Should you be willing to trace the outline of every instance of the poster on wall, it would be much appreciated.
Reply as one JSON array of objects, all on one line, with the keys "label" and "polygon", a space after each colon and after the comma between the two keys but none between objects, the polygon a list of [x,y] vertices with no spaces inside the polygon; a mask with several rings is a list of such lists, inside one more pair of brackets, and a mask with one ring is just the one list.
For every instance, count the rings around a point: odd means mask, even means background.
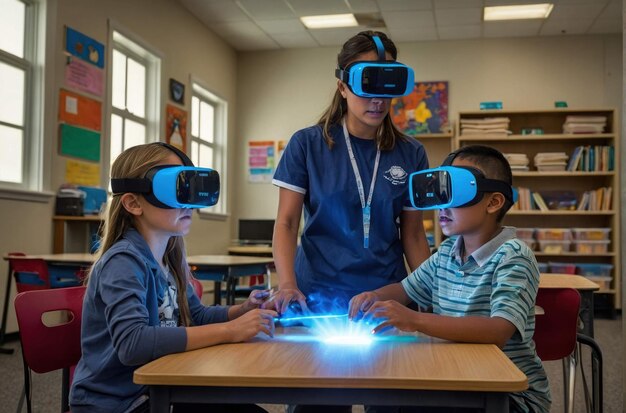
[{"label": "poster on wall", "polygon": [[277,148],[278,152],[277,157],[277,165],[278,163],[282,157],[282,156],[287,145],[287,141],[283,140],[279,140],[277,143]]},{"label": "poster on wall", "polygon": [[67,59],[65,70],[65,84],[72,88],[98,96],[102,96],[103,92],[103,70],[98,68],[83,61],[70,56]]},{"label": "poster on wall", "polygon": [[168,104],[166,107],[166,128],[165,132],[166,142],[176,147],[186,153],[186,138],[187,116],[187,112],[172,105]]},{"label": "poster on wall", "polygon": [[66,51],[72,55],[73,55],[100,68],[104,68],[104,45],[101,43],[89,37],[84,34],[66,26],[65,37],[65,41]]},{"label": "poster on wall", "polygon": [[100,168],[99,164],[84,162],[73,160],[68,160],[66,163],[65,178],[65,182],[70,184],[92,186],[100,186]]},{"label": "poster on wall", "polygon": [[101,131],[102,127],[102,106],[101,102],[73,92],[64,89],[60,89],[59,96],[59,107],[58,120],[70,124],[94,130],[95,131]]},{"label": "poster on wall", "polygon": [[248,155],[249,183],[271,183],[275,165],[275,152],[274,141],[248,141]]},{"label": "poster on wall", "polygon": [[184,97],[185,85],[182,83],[170,77],[169,83],[170,93],[170,99],[175,102],[179,104],[184,105]]},{"label": "poster on wall", "polygon": [[432,82],[416,82],[413,90],[409,95],[399,98],[393,98],[391,105],[391,116],[394,123],[403,133],[412,136],[423,134],[440,133],[445,133],[450,132],[450,127],[448,115],[448,96],[449,90],[447,81],[436,81]]},{"label": "poster on wall", "polygon": [[100,133],[66,124],[60,124],[60,155],[73,157],[96,162],[100,162]]}]

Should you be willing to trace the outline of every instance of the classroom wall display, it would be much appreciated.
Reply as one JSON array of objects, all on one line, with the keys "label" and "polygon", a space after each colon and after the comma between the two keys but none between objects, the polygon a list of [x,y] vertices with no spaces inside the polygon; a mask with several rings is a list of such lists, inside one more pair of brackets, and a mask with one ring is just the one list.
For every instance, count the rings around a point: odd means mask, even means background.
[{"label": "classroom wall display", "polygon": [[421,134],[438,133],[447,133],[451,131],[449,122],[448,111],[448,97],[449,89],[447,81],[435,81],[433,82],[416,82],[413,90],[409,95],[399,98],[393,98],[391,105],[391,116],[394,123],[402,132],[408,135],[413,136]]},{"label": "classroom wall display", "polygon": [[64,182],[77,185],[100,186],[100,166],[97,164],[75,160],[68,160],[66,163],[65,178]]},{"label": "classroom wall display", "polygon": [[170,78],[169,86],[170,92],[170,99],[175,102],[179,104],[184,105],[184,96],[185,86],[183,83],[179,82],[174,79]]},{"label": "classroom wall display", "polygon": [[103,92],[103,70],[78,59],[68,56],[65,68],[65,84],[68,86],[84,92],[90,93],[97,96],[102,96]]},{"label": "classroom wall display", "polygon": [[101,131],[102,127],[102,106],[101,102],[73,92],[64,89],[60,89],[59,98],[59,109],[58,120],[70,124],[90,129],[97,131]]},{"label": "classroom wall display", "polygon": [[100,133],[67,124],[60,124],[60,155],[69,156],[96,162],[100,162]]},{"label": "classroom wall display", "polygon": [[248,155],[249,183],[271,183],[275,165],[275,146],[274,141],[248,141]]},{"label": "classroom wall display", "polygon": [[65,35],[66,50],[67,52],[101,68],[104,68],[104,45],[101,43],[89,37],[84,34],[66,26]]},{"label": "classroom wall display", "polygon": [[185,152],[187,147],[186,140],[187,112],[168,103],[166,106],[166,128],[165,132],[166,142]]}]

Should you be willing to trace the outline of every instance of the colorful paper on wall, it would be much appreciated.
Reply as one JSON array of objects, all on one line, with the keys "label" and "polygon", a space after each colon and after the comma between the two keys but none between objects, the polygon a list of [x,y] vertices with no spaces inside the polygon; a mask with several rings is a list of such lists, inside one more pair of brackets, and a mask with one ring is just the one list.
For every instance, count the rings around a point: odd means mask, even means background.
[{"label": "colorful paper on wall", "polygon": [[165,132],[166,142],[176,147],[186,153],[186,136],[187,116],[187,112],[172,105],[168,104],[166,107],[166,130]]},{"label": "colorful paper on wall", "polygon": [[99,101],[80,95],[76,93],[61,89],[59,95],[59,120],[66,123],[83,127],[97,131],[101,131],[102,113],[102,105]]},{"label": "colorful paper on wall", "polygon": [[447,81],[437,81],[435,82],[416,82],[413,90],[409,95],[399,98],[394,98],[391,103],[391,107],[390,114],[395,125],[399,129],[404,133],[411,136],[415,136],[421,134],[450,132],[450,126],[448,116],[448,97],[449,89]]},{"label": "colorful paper on wall", "polygon": [[65,70],[65,81],[66,85],[79,90],[93,94],[93,95],[102,96],[103,92],[103,70],[86,63],[84,61],[70,57],[68,57]]},{"label": "colorful paper on wall", "polygon": [[287,145],[287,141],[283,140],[279,140],[277,143],[278,149],[277,163],[281,159],[285,149]]},{"label": "colorful paper on wall", "polygon": [[274,141],[248,141],[248,148],[249,182],[254,183],[271,183],[275,165],[275,154]]},{"label": "colorful paper on wall", "polygon": [[104,68],[104,45],[89,37],[71,28],[66,27],[66,50],[67,52],[101,68]]},{"label": "colorful paper on wall", "polygon": [[70,184],[92,186],[100,186],[100,168],[99,164],[90,163],[72,160],[68,160],[66,163],[65,182]]},{"label": "colorful paper on wall", "polygon": [[60,155],[70,156],[96,162],[100,162],[100,133],[65,124],[60,124]]}]

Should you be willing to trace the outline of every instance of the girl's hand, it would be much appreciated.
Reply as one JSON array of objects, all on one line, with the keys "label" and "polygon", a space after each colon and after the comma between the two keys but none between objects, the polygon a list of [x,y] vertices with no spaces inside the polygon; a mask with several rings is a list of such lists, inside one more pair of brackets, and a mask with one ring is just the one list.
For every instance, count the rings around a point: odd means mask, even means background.
[{"label": "girl's hand", "polygon": [[249,340],[261,332],[273,337],[274,329],[274,317],[277,317],[277,312],[270,310],[254,309],[227,323],[230,332],[231,342],[240,342]]},{"label": "girl's hand", "polygon": [[266,302],[270,296],[272,292],[271,290],[252,290],[248,298],[242,305],[242,309],[244,313],[257,308],[260,308],[264,302]]},{"label": "girl's hand", "polygon": [[414,332],[418,330],[417,325],[417,317],[420,317],[418,313],[399,303],[396,301],[391,300],[387,301],[379,301],[373,304],[364,315],[364,319],[381,320],[385,320],[372,330],[372,334],[375,334],[390,327],[394,327],[402,331],[410,332]]},{"label": "girl's hand", "polygon": [[266,308],[275,309],[280,314],[284,314],[287,310],[288,307],[291,302],[296,301],[300,304],[302,311],[308,311],[308,308],[306,304],[306,298],[300,290],[296,288],[283,288],[274,294],[263,304],[262,308]]},{"label": "girl's hand", "polygon": [[349,307],[348,316],[350,320],[357,321],[362,318],[364,313],[368,311],[373,304],[379,300],[378,295],[373,291],[369,291],[357,295],[352,298],[349,303]]}]

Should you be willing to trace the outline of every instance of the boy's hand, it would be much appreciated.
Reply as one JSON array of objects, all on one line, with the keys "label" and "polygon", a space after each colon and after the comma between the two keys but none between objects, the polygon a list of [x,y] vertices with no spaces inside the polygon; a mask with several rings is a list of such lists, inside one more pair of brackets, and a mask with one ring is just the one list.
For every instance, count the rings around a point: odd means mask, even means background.
[{"label": "boy's hand", "polygon": [[377,320],[384,320],[381,324],[377,325],[372,331],[372,334],[375,334],[390,327],[394,327],[402,331],[411,332],[417,331],[416,320],[418,313],[410,309],[404,305],[392,300],[387,301],[381,301],[374,303],[366,313],[363,318]]},{"label": "boy's hand", "polygon": [[357,321],[361,319],[364,313],[368,311],[373,304],[379,300],[378,295],[373,291],[369,291],[357,295],[352,298],[349,303],[349,307],[348,316],[350,320]]},{"label": "boy's hand", "polygon": [[269,310],[255,309],[227,323],[230,331],[230,342],[237,342],[246,341],[256,336],[259,332],[263,332],[273,338],[274,328],[274,319],[277,315],[276,311]]},{"label": "boy's hand", "polygon": [[297,301],[300,305],[303,311],[308,311],[308,308],[306,304],[306,298],[300,290],[296,288],[281,288],[276,293],[271,295],[267,301],[263,304],[262,308],[275,309],[279,315],[285,313],[290,303]]},{"label": "boy's hand", "polygon": [[252,290],[248,298],[242,305],[244,312],[247,312],[254,309],[261,307],[269,298],[271,294],[271,290]]}]

